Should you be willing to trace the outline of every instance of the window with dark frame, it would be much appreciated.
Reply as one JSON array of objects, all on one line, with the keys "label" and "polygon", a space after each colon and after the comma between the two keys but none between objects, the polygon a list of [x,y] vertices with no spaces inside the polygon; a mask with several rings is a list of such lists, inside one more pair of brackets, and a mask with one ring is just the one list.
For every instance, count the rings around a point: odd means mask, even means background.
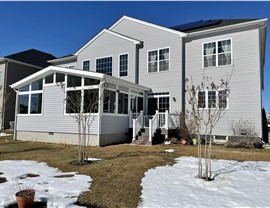
[{"label": "window with dark frame", "polygon": [[122,54],[121,56],[120,54],[119,61],[119,76],[121,76],[119,77],[128,76],[128,54]]},{"label": "window with dark frame", "polygon": [[102,73],[112,76],[112,57],[104,57],[106,58],[102,58],[96,59],[96,72]]},{"label": "window with dark frame", "polygon": [[90,71],[90,60],[87,60],[83,61],[83,70],[86,71]]}]

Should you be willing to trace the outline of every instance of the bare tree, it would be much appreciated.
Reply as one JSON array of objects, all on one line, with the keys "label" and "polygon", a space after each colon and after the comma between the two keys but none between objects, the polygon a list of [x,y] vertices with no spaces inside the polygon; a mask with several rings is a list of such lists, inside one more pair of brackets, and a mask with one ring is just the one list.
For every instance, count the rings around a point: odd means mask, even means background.
[{"label": "bare tree", "polygon": [[[225,80],[221,79],[219,85],[216,85],[211,79],[207,79],[204,77],[203,81],[197,85],[194,84],[192,78],[186,80],[186,96],[189,107],[186,111],[186,117],[185,115],[187,126],[190,126],[192,124],[190,129],[197,134],[198,138],[198,177],[203,178],[207,180],[211,180],[212,176],[211,165],[212,141],[212,133],[213,129],[217,123],[222,117],[225,113],[224,109],[225,110],[227,106],[227,98],[230,92],[228,83],[229,79]],[[204,134],[204,150],[205,168],[205,172],[203,176],[202,157],[202,142],[201,135]],[[208,102],[206,102],[206,96],[208,97]],[[206,90],[209,93],[206,95]]]},{"label": "bare tree", "polygon": [[99,89],[89,89],[89,88],[78,90],[69,90],[67,91],[64,85],[60,85],[66,94],[65,103],[66,101],[66,113],[69,113],[71,117],[75,119],[78,125],[78,158],[77,160],[78,164],[82,164],[88,157],[87,146],[88,148],[90,140],[91,132],[91,126],[98,112],[99,108],[99,104],[101,100],[101,96],[99,94]]}]

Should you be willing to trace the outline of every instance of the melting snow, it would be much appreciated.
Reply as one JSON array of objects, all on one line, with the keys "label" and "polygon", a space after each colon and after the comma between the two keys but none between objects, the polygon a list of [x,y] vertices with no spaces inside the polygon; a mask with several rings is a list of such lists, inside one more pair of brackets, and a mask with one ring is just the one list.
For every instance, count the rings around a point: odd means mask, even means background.
[{"label": "melting snow", "polygon": [[174,151],[174,149],[168,149],[163,151],[165,151],[165,153],[173,153]]},{"label": "melting snow", "polygon": [[[0,171],[2,174],[0,176],[6,178],[8,182],[0,183],[0,207],[4,207],[16,203],[15,194],[17,189],[21,189],[24,187],[33,187],[36,191],[35,201],[47,201],[48,207],[68,208],[79,207],[73,204],[77,202],[78,197],[82,192],[89,191],[90,183],[92,180],[89,176],[77,174],[76,172],[63,173],[57,169],[50,167],[45,163],[40,163],[35,161],[17,160],[7,160],[3,161],[0,161]],[[39,175],[36,177],[24,177],[30,174]],[[17,184],[22,183],[21,186]],[[62,176],[60,177],[54,177],[56,176]]]},{"label": "melting snow", "polygon": [[142,201],[139,205],[139,207],[155,208],[160,207],[164,208],[167,207],[173,208],[180,207],[234,207],[270,207],[270,199],[269,195],[270,191],[269,180],[270,182],[270,162],[256,162],[248,161],[242,162],[227,160],[212,160],[212,170],[216,180],[210,181],[205,181],[196,177],[197,173],[197,158],[189,157],[181,157],[176,159],[177,163],[172,166],[164,166],[151,169],[146,172],[141,184],[143,188],[141,197]]}]

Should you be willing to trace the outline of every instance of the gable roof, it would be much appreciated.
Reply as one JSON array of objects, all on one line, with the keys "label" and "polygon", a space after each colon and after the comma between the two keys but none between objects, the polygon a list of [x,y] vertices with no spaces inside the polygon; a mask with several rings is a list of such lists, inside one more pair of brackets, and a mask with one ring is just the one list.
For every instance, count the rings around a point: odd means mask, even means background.
[{"label": "gable roof", "polygon": [[134,89],[149,91],[151,89],[148,87],[136,84],[120,78],[97,72],[90,71],[86,71],[79,69],[72,69],[63,67],[55,66],[49,66],[45,68],[15,83],[9,86],[12,87],[10,88],[17,89],[24,86],[25,85],[42,78],[52,73],[56,72],[63,73],[71,75],[79,76],[90,77],[102,80],[103,78],[106,82],[113,83],[117,83],[124,86],[129,86],[133,88]]},{"label": "gable roof", "polygon": [[166,27],[151,23],[137,19],[130,17],[123,15],[125,16],[123,16],[108,29],[111,30],[122,21],[124,20],[128,20],[139,23],[140,24],[146,25],[150,27],[151,27],[165,31],[176,34],[182,37],[187,35],[183,32],[177,31],[170,28]]},{"label": "gable roof", "polygon": [[41,67],[46,67],[50,65],[47,61],[53,59],[57,58],[56,57],[50,54],[34,49],[31,49],[24,51],[9,55],[5,56],[4,58],[10,59],[13,60],[18,61],[29,64]]},{"label": "gable roof", "polygon": [[133,43],[134,44],[141,44],[142,42],[133,38],[123,35],[119,33],[114,32],[106,29],[104,29],[100,32],[88,42],[82,47],[74,54],[76,56],[77,55],[93,42],[100,36],[105,33],[107,33],[118,37],[124,39]]},{"label": "gable roof", "polygon": [[201,20],[188,23],[175,26],[171,27],[170,28],[177,31],[181,31],[190,33],[195,32],[197,32],[210,29],[219,28],[221,27],[233,25],[243,23],[259,20],[260,19],[211,19],[207,20]]}]

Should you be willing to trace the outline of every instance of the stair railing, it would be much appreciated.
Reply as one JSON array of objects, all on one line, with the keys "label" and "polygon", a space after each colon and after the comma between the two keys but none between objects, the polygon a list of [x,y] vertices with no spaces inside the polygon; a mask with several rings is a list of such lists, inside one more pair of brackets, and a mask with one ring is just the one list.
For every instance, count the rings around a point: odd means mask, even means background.
[{"label": "stair railing", "polygon": [[135,140],[137,135],[138,135],[138,134],[140,130],[143,126],[143,111],[141,111],[139,115],[136,119],[133,119],[133,140]]},{"label": "stair railing", "polygon": [[156,111],[156,112],[152,119],[149,119],[149,139],[150,143],[152,140],[152,136],[153,138],[154,134],[159,127],[159,114],[157,110]]}]

